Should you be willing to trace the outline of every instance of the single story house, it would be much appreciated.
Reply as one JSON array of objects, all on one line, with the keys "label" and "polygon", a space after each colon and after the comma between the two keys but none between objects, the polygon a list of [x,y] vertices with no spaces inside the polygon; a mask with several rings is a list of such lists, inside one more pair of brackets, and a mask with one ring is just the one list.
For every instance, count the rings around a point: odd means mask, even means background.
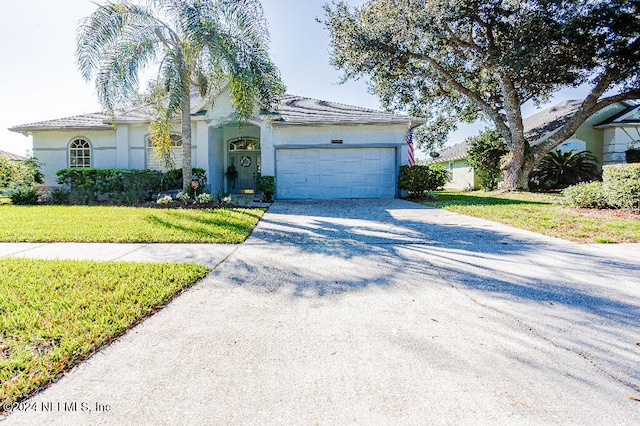
[{"label": "single story house", "polygon": [[[571,150],[578,152],[588,150],[597,158],[600,166],[625,162],[625,154],[628,149],[635,148],[640,148],[640,105],[630,102],[622,101],[606,107],[589,117],[578,129],[573,136],[556,148],[565,152]],[[535,145],[547,139],[565,123],[575,112],[580,105],[582,101],[572,100],[562,102],[528,117],[523,120],[525,135]],[[451,180],[444,188],[449,189],[479,189],[479,183],[476,172],[467,163],[468,142],[466,141],[455,145],[442,152],[439,157],[432,159],[431,162],[440,164],[450,171]]]},{"label": "single story house", "polygon": [[[257,174],[276,176],[276,199],[392,198],[398,196],[397,179],[400,165],[407,164],[408,146],[403,140],[409,125],[416,126],[425,122],[417,118],[286,94],[277,110],[267,114],[256,113],[249,122],[239,124],[227,91],[223,89],[210,109],[198,95],[192,96],[192,165],[206,170],[211,192],[253,193]],[[33,136],[33,155],[44,163],[45,186],[56,186],[56,170],[73,167],[160,169],[161,165],[148,139],[150,116],[143,106],[136,106],[112,116],[102,113],[87,114],[16,126],[8,130]],[[181,165],[182,144],[177,126],[173,150],[176,167]],[[239,174],[234,183],[225,177],[225,173],[232,164]]]}]

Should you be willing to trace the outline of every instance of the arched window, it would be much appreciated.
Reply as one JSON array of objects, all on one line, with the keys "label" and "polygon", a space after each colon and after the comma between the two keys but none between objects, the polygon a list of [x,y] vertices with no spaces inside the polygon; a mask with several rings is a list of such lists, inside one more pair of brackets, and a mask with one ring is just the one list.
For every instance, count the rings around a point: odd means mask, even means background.
[{"label": "arched window", "polygon": [[169,154],[169,164],[156,153],[149,137],[146,138],[147,144],[147,169],[165,171],[174,168],[180,168],[182,163],[182,140],[181,135],[172,134],[170,135],[171,145],[171,150]]},{"label": "arched window", "polygon": [[229,141],[229,151],[260,151],[260,142],[258,139],[246,137],[242,137]]},{"label": "arched window", "polygon": [[69,168],[78,168],[91,167],[91,147],[89,141],[83,138],[77,138],[72,140],[69,146]]}]

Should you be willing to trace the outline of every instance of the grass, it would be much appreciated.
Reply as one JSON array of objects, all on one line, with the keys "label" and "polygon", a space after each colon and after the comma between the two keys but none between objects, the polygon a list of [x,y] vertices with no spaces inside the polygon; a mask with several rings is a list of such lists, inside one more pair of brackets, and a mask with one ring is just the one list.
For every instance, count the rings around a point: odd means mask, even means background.
[{"label": "grass", "polygon": [[118,336],[145,317],[153,313],[183,289],[191,285],[207,273],[206,267],[192,264],[105,262],[58,260],[10,259],[0,259],[0,402],[7,403],[17,401],[51,382],[63,372]]},{"label": "grass", "polygon": [[203,243],[239,243],[245,240],[265,212],[260,209],[164,209],[106,206],[26,206],[0,205],[0,242],[92,242]]},{"label": "grass", "polygon": [[561,196],[535,193],[499,193],[444,191],[438,193],[439,201],[422,203],[422,204],[472,216],[483,218],[547,235],[582,243],[618,243],[625,242],[640,243],[640,220],[632,218],[622,218],[613,216],[612,212],[602,211],[580,211],[560,205]]}]

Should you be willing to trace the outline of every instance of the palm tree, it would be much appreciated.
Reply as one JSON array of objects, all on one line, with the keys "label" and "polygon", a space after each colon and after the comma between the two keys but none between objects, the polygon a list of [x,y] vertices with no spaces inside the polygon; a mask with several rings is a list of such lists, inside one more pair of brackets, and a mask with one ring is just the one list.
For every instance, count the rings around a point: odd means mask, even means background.
[{"label": "palm tree", "polygon": [[150,85],[146,99],[154,112],[150,130],[152,144],[161,150],[171,149],[170,124],[178,119],[181,123],[183,150],[182,168],[184,190],[190,185],[192,174],[191,147],[191,89],[195,88],[211,105],[221,86],[228,83],[232,101],[240,122],[247,120],[258,108],[271,109],[285,91],[277,69],[270,59],[267,50],[268,32],[261,5],[258,0],[142,0],[136,4],[128,1],[106,2],[82,22],[78,32],[76,56],[79,68],[87,82],[96,76],[97,94],[102,105],[113,114],[116,108],[124,107],[139,99],[138,89],[141,70],[148,66],[157,66],[157,77]]},{"label": "palm tree", "polygon": [[583,151],[575,153],[571,150],[564,152],[557,150],[551,152],[544,157],[531,173],[530,178],[538,187],[557,188],[563,188],[577,183],[599,179],[600,175],[596,158],[590,151]]}]

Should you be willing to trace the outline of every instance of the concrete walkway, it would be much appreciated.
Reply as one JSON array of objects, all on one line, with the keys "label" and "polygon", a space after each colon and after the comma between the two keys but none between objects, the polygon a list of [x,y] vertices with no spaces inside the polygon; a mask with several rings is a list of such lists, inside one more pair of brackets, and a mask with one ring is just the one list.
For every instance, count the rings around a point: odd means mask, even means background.
[{"label": "concrete walkway", "polygon": [[[583,246],[399,200],[371,201],[275,202],[249,239],[229,255],[210,275],[164,309],[85,362],[47,390],[28,401],[32,409],[11,414],[6,424],[550,424],[640,424],[640,375],[640,251],[638,245]],[[146,245],[134,251],[125,249],[119,259],[144,253]],[[198,256],[208,258],[205,246]]]}]

